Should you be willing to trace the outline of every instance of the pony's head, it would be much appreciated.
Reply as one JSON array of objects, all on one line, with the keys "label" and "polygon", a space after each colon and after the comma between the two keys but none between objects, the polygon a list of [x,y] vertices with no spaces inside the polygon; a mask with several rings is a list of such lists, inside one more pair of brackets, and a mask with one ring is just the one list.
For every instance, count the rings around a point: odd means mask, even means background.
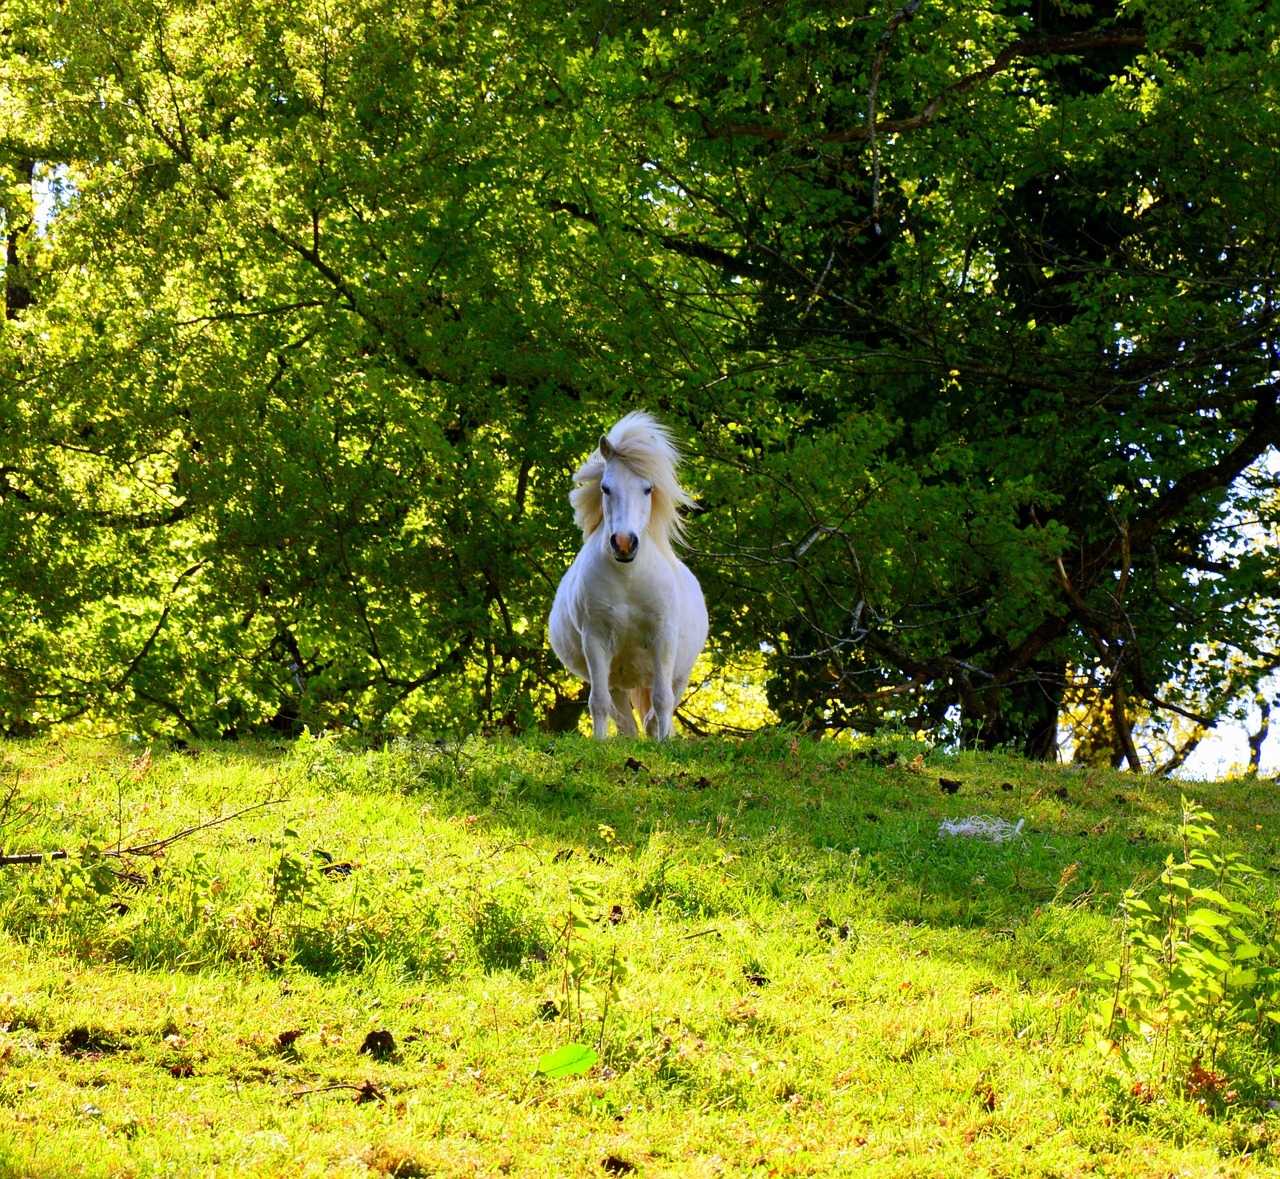
[{"label": "pony's head", "polygon": [[672,541],[681,538],[684,525],[679,509],[693,505],[693,497],[680,486],[676,472],[681,457],[668,430],[647,412],[635,411],[624,416],[600,441],[598,448],[574,476],[577,487],[569,494],[576,521],[586,541],[604,525],[610,549],[619,562],[633,561],[642,537],[648,534],[664,550],[670,554]]}]

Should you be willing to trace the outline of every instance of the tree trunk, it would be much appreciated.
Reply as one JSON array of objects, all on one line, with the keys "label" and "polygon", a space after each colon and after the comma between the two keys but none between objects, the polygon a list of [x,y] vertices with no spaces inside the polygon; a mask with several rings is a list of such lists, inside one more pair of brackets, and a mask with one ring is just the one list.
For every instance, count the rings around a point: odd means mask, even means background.
[{"label": "tree trunk", "polygon": [[34,203],[32,189],[35,161],[27,158],[18,161],[15,169],[21,182],[25,182],[27,191],[26,198],[17,209],[12,204],[6,208],[5,310],[7,319],[16,319],[23,310],[32,304],[34,300],[30,290],[23,280],[23,265],[20,259],[20,248],[23,240],[30,232],[33,222]]},{"label": "tree trunk", "polygon": [[1260,765],[1262,747],[1268,735],[1271,710],[1270,703],[1259,695],[1257,701],[1261,714],[1261,721],[1258,731],[1248,737],[1248,741],[1250,749],[1250,758],[1247,773],[1251,776],[1258,776]]}]

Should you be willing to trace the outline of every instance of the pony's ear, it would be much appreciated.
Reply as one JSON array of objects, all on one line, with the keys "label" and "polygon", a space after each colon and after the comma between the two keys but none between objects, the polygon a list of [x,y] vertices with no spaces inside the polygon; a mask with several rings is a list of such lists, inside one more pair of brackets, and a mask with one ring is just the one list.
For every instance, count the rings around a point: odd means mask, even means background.
[{"label": "pony's ear", "polygon": [[616,451],[606,435],[602,435],[599,442],[599,451],[603,459],[607,461],[613,458],[616,453]]}]

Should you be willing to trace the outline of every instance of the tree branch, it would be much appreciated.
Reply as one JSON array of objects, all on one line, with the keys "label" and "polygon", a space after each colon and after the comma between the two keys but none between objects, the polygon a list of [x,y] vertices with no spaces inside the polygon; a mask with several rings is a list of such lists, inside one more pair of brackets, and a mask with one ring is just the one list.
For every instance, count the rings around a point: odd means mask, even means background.
[{"label": "tree branch", "polygon": [[[759,279],[768,278],[772,272],[754,263],[716,247],[682,237],[658,234],[655,239],[662,248],[682,256],[709,263],[735,276]],[[573,202],[550,198],[544,205],[550,212],[564,212],[603,231],[605,226],[598,214]],[[643,237],[649,232],[638,226],[622,224],[617,227],[621,232]]]},{"label": "tree branch", "polygon": [[[152,631],[135,657],[130,662],[117,680],[108,688],[112,693],[119,692],[151,649],[161,631],[170,611],[171,603],[167,601],[161,615]],[[181,583],[208,563],[208,558],[198,562],[180,574],[166,596],[170,599]]]},{"label": "tree branch", "polygon": [[[1122,48],[1144,48],[1147,40],[1145,32],[1133,29],[1117,29],[1106,32],[1083,32],[1055,36],[1020,39],[1005,47],[990,65],[968,75],[933,97],[917,114],[901,119],[886,119],[867,126],[850,128],[809,137],[825,144],[873,141],[876,135],[901,133],[921,129],[931,124],[948,104],[1008,69],[1015,62],[1022,59],[1050,56],[1073,56]],[[731,123],[708,129],[709,138],[736,136],[783,140],[800,137],[795,131],[767,126]],[[894,19],[901,22],[905,9]]]}]

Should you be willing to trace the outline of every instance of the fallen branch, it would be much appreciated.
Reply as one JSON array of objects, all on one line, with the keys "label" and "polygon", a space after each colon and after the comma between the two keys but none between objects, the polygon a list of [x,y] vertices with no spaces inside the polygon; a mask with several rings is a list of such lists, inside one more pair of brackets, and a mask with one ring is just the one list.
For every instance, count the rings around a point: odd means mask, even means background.
[{"label": "fallen branch", "polygon": [[59,860],[69,858],[69,852],[64,849],[46,852],[19,853],[0,856],[0,866],[35,864],[48,860]]},{"label": "fallen branch", "polygon": [[290,1094],[290,1099],[295,1100],[315,1094],[341,1090],[351,1090],[357,1094],[356,1103],[365,1103],[374,1100],[385,1103],[387,1096],[371,1081],[366,1081],[359,1085],[348,1083],[339,1083],[296,1091]]},{"label": "fallen branch", "polygon": [[[252,811],[286,802],[288,799],[278,798],[254,804],[228,815],[183,829],[167,837],[125,848],[102,850],[98,854],[103,857],[124,858],[138,856],[154,856],[178,841],[200,831],[222,825]],[[37,864],[49,860],[61,860],[70,858],[72,854],[68,849],[0,855],[0,866]]]}]

